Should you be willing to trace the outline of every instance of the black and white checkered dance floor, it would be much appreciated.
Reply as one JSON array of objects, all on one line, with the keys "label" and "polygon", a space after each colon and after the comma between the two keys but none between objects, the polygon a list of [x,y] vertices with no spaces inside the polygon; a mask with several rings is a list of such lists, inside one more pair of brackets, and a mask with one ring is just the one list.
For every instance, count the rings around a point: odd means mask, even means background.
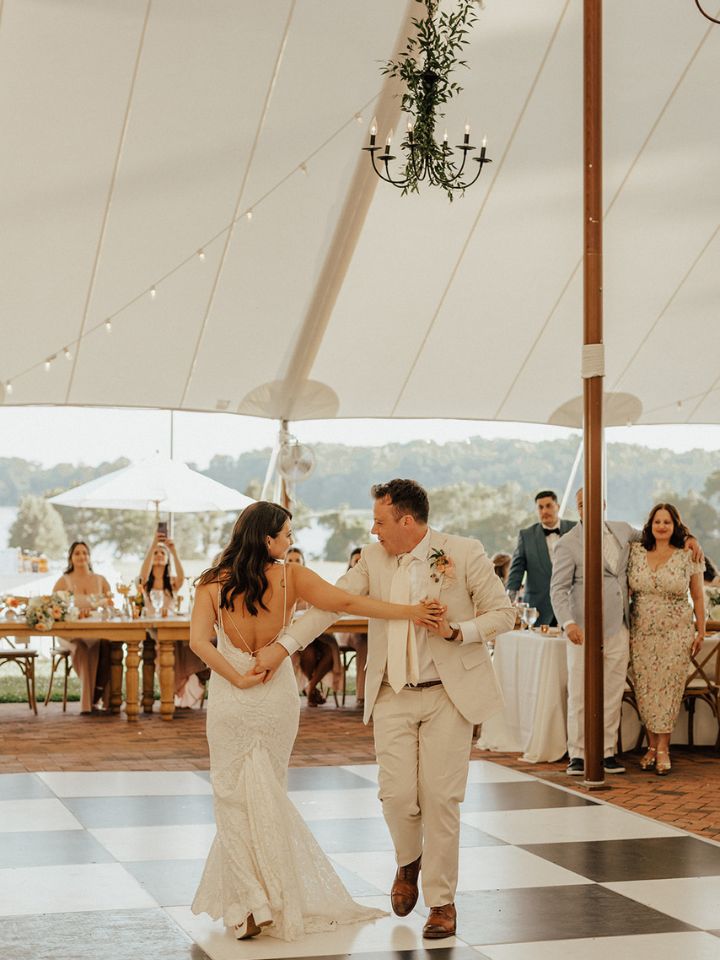
[{"label": "black and white checkered dance floor", "polygon": [[[193,916],[189,908],[214,831],[211,793],[207,774],[191,772],[44,773],[0,775],[0,956],[5,960],[134,960],[145,957],[160,960],[215,960],[305,957],[358,957],[418,960],[426,949],[438,960],[555,960],[559,955],[586,960],[678,960],[720,960],[720,846],[602,802],[486,761],[472,761],[463,819],[458,898],[458,937],[448,941],[422,941],[421,932],[427,910],[420,906],[407,918],[390,917],[287,943],[266,936],[240,943],[210,918]],[[289,780],[290,795],[354,897],[387,910],[395,863],[377,795],[375,766],[291,768]]]}]

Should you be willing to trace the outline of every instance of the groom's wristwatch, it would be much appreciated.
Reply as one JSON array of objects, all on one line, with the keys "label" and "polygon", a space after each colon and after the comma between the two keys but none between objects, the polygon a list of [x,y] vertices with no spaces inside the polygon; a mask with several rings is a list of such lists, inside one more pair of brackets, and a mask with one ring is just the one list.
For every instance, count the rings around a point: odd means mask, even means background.
[{"label": "groom's wristwatch", "polygon": [[452,642],[457,639],[461,632],[459,623],[455,622],[450,622],[449,625],[452,631],[451,635],[443,638],[448,642]]}]

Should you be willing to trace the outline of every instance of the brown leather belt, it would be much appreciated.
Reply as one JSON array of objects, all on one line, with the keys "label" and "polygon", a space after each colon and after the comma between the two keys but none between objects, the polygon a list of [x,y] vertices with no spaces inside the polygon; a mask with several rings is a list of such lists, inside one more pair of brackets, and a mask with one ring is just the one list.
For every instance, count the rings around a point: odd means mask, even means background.
[{"label": "brown leather belt", "polygon": [[[407,684],[401,689],[405,690],[415,690],[427,688],[443,684],[439,678],[435,680],[421,682],[413,685]],[[382,681],[383,686],[390,686],[389,682],[386,680]]]}]

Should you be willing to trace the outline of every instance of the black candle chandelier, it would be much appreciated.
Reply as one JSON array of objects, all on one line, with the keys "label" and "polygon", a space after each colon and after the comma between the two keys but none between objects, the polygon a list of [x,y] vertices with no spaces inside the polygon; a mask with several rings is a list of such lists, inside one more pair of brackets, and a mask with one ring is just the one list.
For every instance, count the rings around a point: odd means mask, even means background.
[{"label": "black candle chandelier", "polygon": [[[374,118],[370,130],[370,145],[361,149],[369,152],[373,168],[379,178],[405,191],[414,184],[427,179],[429,183],[446,189],[463,191],[477,181],[484,165],[493,162],[487,155],[487,138],[483,138],[479,155],[470,159],[478,165],[473,177],[471,168],[468,172],[471,179],[462,180],[468,156],[476,147],[470,144],[470,125],[466,124],[462,143],[454,148],[462,153],[459,167],[454,161],[453,150],[448,144],[448,135],[446,130],[441,145],[433,139],[429,146],[425,137],[421,143],[415,140],[413,124],[408,121],[406,137],[401,146],[406,155],[405,175],[398,178],[392,176],[389,165],[397,157],[391,153],[392,130],[388,133],[383,153],[376,143],[377,123]],[[377,161],[384,165],[381,169]]]},{"label": "black candle chandelier", "polygon": [[403,167],[394,176],[389,164],[398,158],[391,151],[393,135],[392,129],[388,134],[383,148],[377,144],[377,123],[374,118],[370,131],[369,145],[362,149],[369,153],[373,169],[379,178],[405,192],[419,191],[419,183],[424,181],[445,190],[451,200],[456,193],[464,191],[478,180],[484,166],[492,161],[487,155],[486,137],[482,142],[478,156],[471,156],[477,148],[470,143],[470,125],[466,124],[462,143],[453,148],[449,146],[447,130],[439,143],[436,137],[437,120],[443,115],[444,105],[463,89],[449,78],[455,66],[468,66],[465,61],[459,59],[460,52],[467,43],[470,30],[477,20],[476,0],[459,0],[455,9],[439,13],[437,0],[416,0],[425,5],[427,12],[423,19],[413,18],[414,35],[408,38],[406,47],[397,60],[388,62],[382,69],[383,74],[401,80],[405,86],[401,107],[409,117],[406,134],[400,145]]}]

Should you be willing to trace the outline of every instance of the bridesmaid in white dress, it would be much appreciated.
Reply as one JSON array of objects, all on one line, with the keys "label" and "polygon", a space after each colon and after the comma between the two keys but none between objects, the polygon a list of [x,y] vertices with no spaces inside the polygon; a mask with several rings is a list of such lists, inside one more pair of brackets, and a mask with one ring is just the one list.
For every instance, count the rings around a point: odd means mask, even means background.
[{"label": "bridesmaid in white dress", "polygon": [[[199,578],[191,622],[190,646],[212,668],[207,716],[207,731],[217,832],[191,910],[206,913],[233,929],[238,940],[256,936],[264,926],[270,935],[290,942],[308,933],[332,929],[337,924],[373,919],[384,914],[354,902],[287,795],[287,769],[299,722],[299,699],[291,662],[286,657],[271,684],[263,684],[264,673],[253,674],[254,652],[277,639],[299,599],[325,610],[341,610],[361,616],[390,619],[407,619],[434,626],[442,615],[442,608],[435,600],[407,606],[349,594],[327,583],[307,568],[282,562],[292,542],[291,514],[280,505],[260,501],[246,508],[236,522],[230,542],[216,563]],[[210,639],[217,634],[217,649]]]},{"label": "bridesmaid in white dress", "polygon": [[[60,640],[61,645],[70,649],[73,666],[81,682],[81,714],[89,714],[101,699],[106,710],[109,706],[110,682],[110,646],[108,641],[88,638],[68,640]],[[85,541],[73,541],[69,549],[67,569],[53,587],[53,591],[65,591],[72,594],[74,604],[83,615],[98,606],[112,607],[112,591],[107,580],[93,571],[89,547]]]}]

